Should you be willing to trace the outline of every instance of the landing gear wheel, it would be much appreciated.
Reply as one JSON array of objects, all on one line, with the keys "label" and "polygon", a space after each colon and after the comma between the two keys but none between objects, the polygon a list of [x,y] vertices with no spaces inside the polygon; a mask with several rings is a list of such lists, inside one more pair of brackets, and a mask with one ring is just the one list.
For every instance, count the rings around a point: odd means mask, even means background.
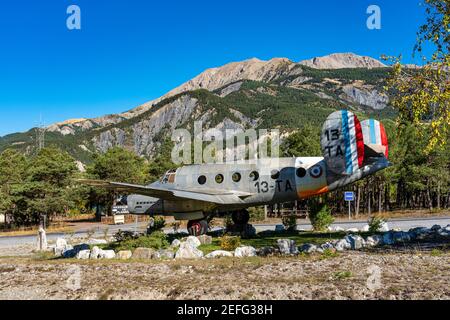
[{"label": "landing gear wheel", "polygon": [[232,218],[233,222],[237,225],[245,225],[249,223],[250,217],[249,212],[245,210],[240,210],[242,211],[236,211],[232,213]]},{"label": "landing gear wheel", "polygon": [[191,236],[198,236],[206,234],[208,231],[208,224],[207,220],[191,220],[190,222],[189,220],[187,227],[188,231]]}]

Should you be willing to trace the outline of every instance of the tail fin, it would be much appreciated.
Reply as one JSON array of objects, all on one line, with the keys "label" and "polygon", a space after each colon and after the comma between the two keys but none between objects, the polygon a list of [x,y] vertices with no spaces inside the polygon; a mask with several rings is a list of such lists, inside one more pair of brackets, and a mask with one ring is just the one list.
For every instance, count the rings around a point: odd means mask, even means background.
[{"label": "tail fin", "polygon": [[322,151],[324,155],[325,161],[329,170],[336,174],[343,175],[351,175],[363,165],[364,157],[364,140],[361,125],[357,117],[352,112],[345,110],[335,112],[329,116],[323,126],[321,140]]},{"label": "tail fin", "polygon": [[383,155],[388,159],[389,155],[389,151],[388,140],[385,129],[382,123],[378,121],[373,119],[362,121],[361,125],[362,129],[366,155],[368,157],[375,157]]}]

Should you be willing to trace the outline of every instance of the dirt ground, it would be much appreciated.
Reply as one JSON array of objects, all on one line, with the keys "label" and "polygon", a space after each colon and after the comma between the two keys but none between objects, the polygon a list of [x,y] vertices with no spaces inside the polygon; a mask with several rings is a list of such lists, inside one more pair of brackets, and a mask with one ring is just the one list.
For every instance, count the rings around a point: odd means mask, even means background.
[{"label": "dirt ground", "polygon": [[0,258],[0,299],[50,299],[54,300],[79,299],[147,299],[153,300],[176,299],[217,299],[221,300],[274,299],[300,300],[305,299],[450,299],[450,251],[416,252],[348,252],[333,256],[316,255],[312,256],[234,259],[183,261],[154,261],[142,262],[50,260],[34,257]]}]

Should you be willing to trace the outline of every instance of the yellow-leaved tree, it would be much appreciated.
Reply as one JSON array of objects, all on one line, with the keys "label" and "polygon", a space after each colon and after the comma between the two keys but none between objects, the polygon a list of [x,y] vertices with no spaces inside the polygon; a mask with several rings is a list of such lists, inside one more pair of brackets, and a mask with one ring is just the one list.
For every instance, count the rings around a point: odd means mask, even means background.
[{"label": "yellow-leaved tree", "polygon": [[[425,0],[427,18],[425,24],[421,26],[417,34],[417,43],[414,49],[414,54],[420,54],[425,63],[423,67],[406,66],[401,64],[401,58],[383,57],[393,62],[393,68],[386,84],[386,89],[391,99],[391,105],[399,111],[399,124],[412,123],[417,126],[424,127],[424,132],[432,132],[425,150],[428,154],[437,147],[449,147],[450,119],[449,103],[450,99],[450,59],[449,55],[450,41],[450,0]],[[425,57],[423,53],[426,46],[430,46],[434,52],[431,57]]]}]

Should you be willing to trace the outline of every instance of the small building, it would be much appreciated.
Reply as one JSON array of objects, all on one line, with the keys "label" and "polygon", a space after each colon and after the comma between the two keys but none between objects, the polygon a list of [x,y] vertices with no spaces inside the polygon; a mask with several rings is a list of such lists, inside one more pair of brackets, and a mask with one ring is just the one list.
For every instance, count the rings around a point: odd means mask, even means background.
[{"label": "small building", "polygon": [[0,214],[0,224],[5,224],[6,222],[6,218],[4,214]]}]

